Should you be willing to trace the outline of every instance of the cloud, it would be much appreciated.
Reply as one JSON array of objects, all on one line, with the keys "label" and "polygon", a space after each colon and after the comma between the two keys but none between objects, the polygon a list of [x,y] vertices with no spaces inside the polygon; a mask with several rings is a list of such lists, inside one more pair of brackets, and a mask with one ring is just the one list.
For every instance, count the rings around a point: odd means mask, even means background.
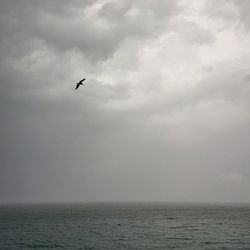
[{"label": "cloud", "polygon": [[228,0],[230,1],[222,0],[216,1],[216,2],[211,0],[207,0],[205,6],[205,12],[211,17],[215,17],[225,21],[230,24],[236,24],[238,28],[240,26],[246,28],[244,29],[249,30],[250,24],[250,20],[247,9],[248,10],[250,6],[250,4],[248,0],[236,1],[238,0]]},{"label": "cloud", "polygon": [[[55,49],[68,50],[78,48],[88,59],[97,60],[105,60],[110,57],[126,39],[144,39],[151,38],[158,35],[163,29],[171,18],[180,12],[181,8],[175,1],[164,1],[164,3],[153,3],[153,1],[128,1],[124,2],[114,1],[83,1],[85,2],[73,1],[71,4],[65,3],[56,4],[45,1],[42,5],[25,0],[23,4],[15,5],[13,1],[7,2],[3,1],[2,24],[4,36],[3,39],[13,42],[17,46],[18,50],[25,50],[16,40],[20,40],[25,42],[22,46],[26,43],[27,40],[38,38]],[[56,6],[61,6],[57,10]]]},{"label": "cloud", "polygon": [[237,16],[236,10],[234,5],[232,1],[218,0],[220,1],[215,2],[211,0],[207,0],[205,3],[204,9],[208,15],[209,14],[211,17],[222,18],[229,21],[230,20],[235,19]]},{"label": "cloud", "polygon": [[249,29],[250,27],[250,19],[248,13],[248,11],[246,11],[250,8],[250,4],[249,1],[244,0],[239,2],[234,0],[234,4],[238,7],[238,11],[240,16],[240,21],[244,24],[247,29]]},{"label": "cloud", "polygon": [[224,174],[219,177],[220,180],[226,183],[233,183],[237,184],[238,182],[238,184],[243,182],[244,178],[238,173],[232,172],[230,173]]},{"label": "cloud", "polygon": [[188,42],[192,44],[202,45],[205,44],[210,44],[214,42],[215,38],[214,34],[209,30],[201,26],[200,24],[183,19],[179,18],[172,21],[170,27],[171,27],[173,32],[181,36]]},{"label": "cloud", "polygon": [[[1,1],[0,12],[1,27],[0,49],[1,57],[0,64],[1,86],[0,90],[1,136],[0,197],[4,201],[131,200],[217,200],[216,193],[221,192],[220,200],[231,199],[221,185],[216,182],[216,177],[235,169],[247,180],[249,176],[249,106],[249,38],[247,34],[235,31],[230,25],[220,31],[220,22],[214,15],[211,21],[196,2],[186,5],[181,1],[76,1],[44,1],[38,2],[22,0],[18,1]],[[74,92],[74,84],[82,77],[86,77],[86,87]],[[242,189],[234,197],[247,201],[249,194]],[[236,7],[232,3],[228,8],[234,11]]]}]

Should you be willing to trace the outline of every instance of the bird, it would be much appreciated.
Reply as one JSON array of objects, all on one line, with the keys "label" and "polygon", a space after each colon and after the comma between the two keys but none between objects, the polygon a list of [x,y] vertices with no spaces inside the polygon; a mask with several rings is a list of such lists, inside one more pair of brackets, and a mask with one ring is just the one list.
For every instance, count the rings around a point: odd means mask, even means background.
[{"label": "bird", "polygon": [[84,85],[85,87],[85,84],[83,84],[83,81],[87,80],[85,78],[81,80],[76,84],[75,90],[79,88],[81,86],[79,85]]}]

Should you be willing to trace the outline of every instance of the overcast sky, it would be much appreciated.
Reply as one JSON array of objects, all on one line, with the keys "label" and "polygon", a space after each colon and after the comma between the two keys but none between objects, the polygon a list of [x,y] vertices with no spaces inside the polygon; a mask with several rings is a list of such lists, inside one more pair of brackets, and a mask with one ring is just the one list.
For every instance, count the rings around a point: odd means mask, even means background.
[{"label": "overcast sky", "polygon": [[[250,30],[250,0],[166,0],[162,1],[148,0],[99,0],[95,1],[65,0],[1,0],[0,5],[0,160],[0,203],[17,202],[106,201],[201,201],[250,202]],[[88,78],[85,86],[74,91],[75,83],[84,77]]]}]

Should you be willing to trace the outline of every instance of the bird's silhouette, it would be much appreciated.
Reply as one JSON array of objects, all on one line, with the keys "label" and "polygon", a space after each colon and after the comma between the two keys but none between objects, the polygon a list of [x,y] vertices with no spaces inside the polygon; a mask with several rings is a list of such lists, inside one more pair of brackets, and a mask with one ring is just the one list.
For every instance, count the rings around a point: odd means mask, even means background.
[{"label": "bird's silhouette", "polygon": [[83,81],[85,81],[85,78],[81,80],[76,84],[75,90],[79,88],[81,86],[79,85],[84,85],[85,87],[85,84],[83,84]]}]

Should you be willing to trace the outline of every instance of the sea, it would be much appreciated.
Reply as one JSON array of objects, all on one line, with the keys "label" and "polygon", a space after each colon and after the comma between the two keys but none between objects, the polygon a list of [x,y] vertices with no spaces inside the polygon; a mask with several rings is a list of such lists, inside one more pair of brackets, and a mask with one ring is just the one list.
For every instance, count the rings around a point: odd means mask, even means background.
[{"label": "sea", "polygon": [[43,204],[0,205],[0,250],[31,249],[68,249],[103,249],[169,249],[192,250],[200,249],[215,250],[219,249],[250,250],[250,205],[230,204],[162,203],[85,203]]}]

